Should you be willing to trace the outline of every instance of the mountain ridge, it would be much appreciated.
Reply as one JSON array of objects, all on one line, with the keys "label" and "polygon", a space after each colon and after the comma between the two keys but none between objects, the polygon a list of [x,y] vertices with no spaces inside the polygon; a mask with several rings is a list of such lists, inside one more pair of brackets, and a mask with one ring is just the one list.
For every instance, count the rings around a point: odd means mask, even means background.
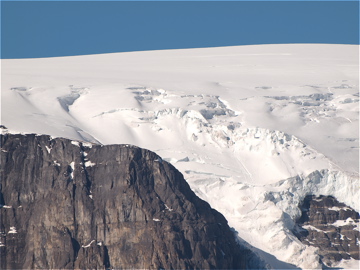
[{"label": "mountain ridge", "polygon": [[[274,265],[274,258],[308,269],[318,267],[318,250],[300,242],[292,232],[295,220],[302,214],[299,206],[307,195],[332,196],[358,211],[359,143],[359,108],[358,46],[315,44],[266,45],[224,48],[130,53],[49,59],[7,60],[2,62],[2,124],[7,125],[9,133],[36,133],[104,144],[129,144],[152,150],[181,171],[195,193],[224,215],[240,236],[252,246],[274,256],[265,258],[270,265]],[[343,260],[336,267],[354,267],[353,261]]]},{"label": "mountain ridge", "polygon": [[239,246],[224,217],[195,195],[179,172],[153,152],[132,146],[120,145],[101,146],[77,142],[65,139],[52,139],[48,136],[24,135],[1,135],[1,221],[1,265],[3,269],[14,268],[97,268],[138,268],[157,269],[161,268],[190,269],[196,268],[207,269],[245,269],[249,251]]}]

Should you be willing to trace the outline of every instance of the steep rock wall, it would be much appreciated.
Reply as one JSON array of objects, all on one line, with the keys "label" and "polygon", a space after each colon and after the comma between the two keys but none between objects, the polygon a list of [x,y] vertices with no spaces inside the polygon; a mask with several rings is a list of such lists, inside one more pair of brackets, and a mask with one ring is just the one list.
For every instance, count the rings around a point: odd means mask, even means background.
[{"label": "steep rock wall", "polygon": [[239,247],[224,217],[195,195],[180,173],[171,165],[163,160],[153,152],[132,146],[124,145],[93,145],[59,138],[53,139],[48,136],[4,134],[1,138],[0,252],[2,269],[21,269],[33,268],[60,269],[83,268],[102,269],[106,268],[187,269],[244,269],[249,251]]},{"label": "steep rock wall", "polygon": [[314,246],[319,248],[319,252],[321,260],[326,266],[331,266],[344,259],[351,259],[360,260],[359,241],[360,237],[359,228],[359,213],[350,207],[340,202],[332,196],[321,196],[307,195],[300,206],[302,213],[301,217],[297,221],[298,226],[295,233],[300,240],[305,244]]}]

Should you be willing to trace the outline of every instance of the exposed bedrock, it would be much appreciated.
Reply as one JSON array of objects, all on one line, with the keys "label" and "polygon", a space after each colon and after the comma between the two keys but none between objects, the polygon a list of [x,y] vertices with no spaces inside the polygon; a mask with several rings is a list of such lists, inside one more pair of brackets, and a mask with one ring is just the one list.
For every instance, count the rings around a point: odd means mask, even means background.
[{"label": "exposed bedrock", "polygon": [[312,195],[307,195],[300,206],[303,214],[297,222],[300,227],[296,234],[301,241],[305,243],[319,248],[319,253],[322,261],[325,265],[330,266],[343,259],[360,259],[359,252],[359,241],[360,237],[359,228],[359,213],[353,209],[338,201],[333,196],[321,196],[317,197]]},{"label": "exposed bedrock", "polygon": [[132,146],[122,145],[92,145],[59,138],[53,139],[48,136],[1,134],[1,183],[0,260],[2,269],[26,269],[30,268],[57,269],[65,268],[102,269],[106,268],[169,269],[245,269],[250,252],[236,243],[234,236],[223,216],[194,194],[181,174],[170,164],[164,161],[153,152]]}]

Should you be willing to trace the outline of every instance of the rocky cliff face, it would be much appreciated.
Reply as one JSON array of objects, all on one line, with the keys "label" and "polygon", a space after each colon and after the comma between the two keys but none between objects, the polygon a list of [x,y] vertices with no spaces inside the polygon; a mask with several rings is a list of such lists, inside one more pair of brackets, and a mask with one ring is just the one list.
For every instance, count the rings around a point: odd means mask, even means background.
[{"label": "rocky cliff face", "polygon": [[304,200],[300,207],[302,210],[302,215],[298,222],[301,227],[296,233],[300,240],[305,243],[319,248],[319,252],[322,261],[325,265],[330,266],[343,259],[348,259],[352,258],[358,260],[360,259],[359,252],[359,241],[360,237],[359,228],[359,214],[353,209],[338,201],[334,198],[330,196],[315,196],[309,195]]},{"label": "rocky cliff face", "polygon": [[244,269],[248,250],[243,250],[237,245],[224,217],[195,195],[180,173],[171,165],[152,152],[136,147],[124,145],[110,145],[106,146],[94,145],[46,136],[1,134],[1,185],[0,202],[1,208],[0,235],[1,269],[17,269],[40,268],[46,269],[77,268],[89,268],[93,269],[116,268],[158,269],[162,268],[191,269]]}]

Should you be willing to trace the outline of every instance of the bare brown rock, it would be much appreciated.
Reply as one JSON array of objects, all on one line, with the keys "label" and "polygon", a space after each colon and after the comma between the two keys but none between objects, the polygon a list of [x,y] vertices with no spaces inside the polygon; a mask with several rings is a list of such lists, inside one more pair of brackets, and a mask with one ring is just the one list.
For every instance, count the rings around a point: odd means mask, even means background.
[{"label": "bare brown rock", "polygon": [[239,247],[224,217],[195,195],[180,173],[170,164],[164,161],[153,152],[132,146],[120,145],[101,146],[75,142],[62,138],[52,139],[48,136],[1,134],[1,185],[0,256],[2,269],[27,269],[31,268],[54,269],[105,269],[109,268],[166,269],[244,269],[248,251]]},{"label": "bare brown rock", "polygon": [[334,197],[328,196],[315,196],[309,195],[304,200],[300,207],[302,210],[302,215],[298,222],[302,229],[297,232],[297,236],[302,242],[319,248],[319,252],[322,261],[325,265],[330,266],[343,259],[348,259],[352,258],[358,260],[360,259],[359,244],[360,234],[357,228],[359,225],[359,213],[353,209],[338,201]]}]

